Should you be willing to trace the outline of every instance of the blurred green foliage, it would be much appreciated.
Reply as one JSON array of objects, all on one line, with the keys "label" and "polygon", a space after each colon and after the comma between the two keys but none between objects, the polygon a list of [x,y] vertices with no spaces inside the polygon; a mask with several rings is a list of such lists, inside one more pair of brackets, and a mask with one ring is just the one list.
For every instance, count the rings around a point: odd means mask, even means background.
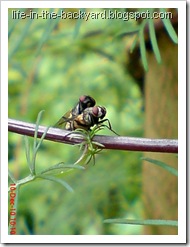
[{"label": "blurred green foliage", "polygon": [[[9,117],[34,123],[39,112],[45,110],[41,124],[48,126],[56,123],[61,116],[75,105],[81,95],[89,95],[96,99],[97,104],[107,107],[107,117],[110,121],[114,130],[121,135],[132,136],[141,136],[143,129],[143,103],[141,93],[135,81],[129,74],[125,65],[126,57],[126,44],[131,42],[131,36],[126,36],[120,40],[116,38],[119,33],[136,28],[137,23],[133,20],[127,22],[118,19],[106,20],[101,19],[84,21],[67,19],[12,19],[12,9],[9,10]],[[75,170],[64,175],[64,180],[71,185],[75,192],[71,194],[58,184],[48,181],[38,181],[22,186],[19,193],[17,228],[17,234],[140,234],[141,227],[137,226],[124,226],[103,224],[104,219],[113,217],[140,218],[142,213],[141,198],[141,168],[140,153],[108,150],[103,150],[96,158],[96,166],[89,164],[84,171]],[[51,142],[45,140],[37,157],[36,170],[42,170],[62,161],[71,164],[77,160],[80,154],[77,147]],[[28,170],[23,141],[23,137],[13,133],[9,133],[9,168],[17,179],[22,178],[28,175]],[[108,130],[103,130],[100,134],[114,135]],[[47,9],[47,11],[60,13],[61,9]],[[19,9],[28,13],[30,9]],[[100,9],[92,9],[87,11],[100,11]],[[31,9],[39,13],[41,9]],[[71,9],[63,11],[77,11]],[[58,178],[63,178],[60,173]]]}]

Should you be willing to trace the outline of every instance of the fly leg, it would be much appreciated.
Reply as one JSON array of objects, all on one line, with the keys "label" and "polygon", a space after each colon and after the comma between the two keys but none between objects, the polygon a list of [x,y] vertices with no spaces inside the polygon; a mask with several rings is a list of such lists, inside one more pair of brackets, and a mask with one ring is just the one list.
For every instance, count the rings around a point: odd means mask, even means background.
[{"label": "fly leg", "polygon": [[98,124],[101,124],[105,122],[106,120],[108,124],[108,126],[105,124],[104,124],[100,126],[105,126],[106,127],[110,130],[115,134],[118,136],[121,136],[118,134],[113,130],[110,122],[109,119],[105,119],[100,121],[99,120]]}]

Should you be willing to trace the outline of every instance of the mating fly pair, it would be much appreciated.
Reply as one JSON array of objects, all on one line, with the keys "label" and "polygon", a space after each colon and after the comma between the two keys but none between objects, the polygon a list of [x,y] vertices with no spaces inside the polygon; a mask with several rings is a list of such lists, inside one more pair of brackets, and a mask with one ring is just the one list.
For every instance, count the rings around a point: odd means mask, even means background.
[{"label": "mating fly pair", "polygon": [[119,135],[114,131],[112,130],[110,122],[108,119],[102,119],[105,117],[106,113],[106,108],[102,106],[95,106],[96,102],[93,98],[89,96],[84,95],[79,98],[79,100],[77,104],[72,110],[67,112],[55,125],[55,127],[68,130],[83,129],[89,131],[92,126],[101,124],[107,121],[109,126],[105,125],[104,125],[117,135]]}]

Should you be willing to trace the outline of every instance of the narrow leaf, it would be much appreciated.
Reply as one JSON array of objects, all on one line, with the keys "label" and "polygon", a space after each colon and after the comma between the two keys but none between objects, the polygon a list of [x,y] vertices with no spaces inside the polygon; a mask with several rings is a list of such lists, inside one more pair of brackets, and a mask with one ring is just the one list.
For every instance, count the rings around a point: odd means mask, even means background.
[{"label": "narrow leaf", "polygon": [[148,21],[149,27],[150,38],[152,46],[156,59],[158,63],[161,63],[161,57],[157,42],[155,31],[153,19],[149,19]]},{"label": "narrow leaf", "polygon": [[[173,41],[173,42],[177,44],[178,42],[178,38],[174,28],[173,27],[170,20],[166,18],[163,18],[162,20],[167,31],[170,37]],[[165,9],[161,8],[160,11],[164,13],[166,13]]]},{"label": "narrow leaf", "polygon": [[134,34],[138,33],[139,29],[138,25],[137,27],[126,28],[128,29],[124,32],[119,33],[114,36],[114,39],[118,39],[122,38],[126,36],[134,35]]},{"label": "narrow leaf", "polygon": [[149,162],[159,166],[166,170],[172,174],[176,176],[178,176],[178,171],[174,168],[161,161],[152,159],[150,158],[142,157],[141,159]]},{"label": "narrow leaf", "polygon": [[96,145],[96,146],[104,148],[105,146],[102,144],[98,142],[92,141],[92,144]]},{"label": "narrow leaf", "polygon": [[94,160],[93,155],[89,154],[86,159],[84,163],[84,165],[85,165],[89,164],[92,158],[93,158],[94,163],[95,165],[95,158]]},{"label": "narrow leaf", "polygon": [[35,129],[33,143],[33,152],[32,156],[31,169],[32,174],[35,174],[35,163],[37,151],[37,136],[39,125],[40,120],[42,115],[44,111],[43,109],[42,111],[40,111],[37,117],[37,119]]},{"label": "narrow leaf", "polygon": [[137,37],[135,37],[130,49],[130,53],[132,53],[137,43],[138,39],[138,35],[135,36]]},{"label": "narrow leaf", "polygon": [[84,170],[85,168],[83,166],[70,164],[63,164],[63,162],[57,164],[53,166],[52,166],[47,169],[43,170],[40,174],[42,174],[50,171],[59,169],[64,170],[62,169],[70,168]]},{"label": "narrow leaf", "polygon": [[84,148],[83,152],[81,156],[79,158],[74,164],[75,165],[79,163],[85,156],[87,154],[88,146],[89,145],[85,145]]},{"label": "narrow leaf", "polygon": [[146,72],[147,70],[148,72],[148,64],[146,54],[146,49],[144,37],[144,25],[141,26],[143,27],[141,27],[139,32],[140,48],[141,57],[143,65],[143,66]]},{"label": "narrow leaf", "polygon": [[40,120],[44,111],[45,110],[43,110],[39,112],[37,117],[35,129],[34,138],[33,151],[35,152],[37,144],[37,136],[39,125]]},{"label": "narrow leaf", "polygon": [[30,157],[30,145],[28,136],[24,136],[25,148],[26,155],[27,163],[31,172],[32,172],[32,169]]},{"label": "narrow leaf", "polygon": [[73,192],[73,189],[72,188],[68,183],[61,179],[56,178],[52,176],[46,175],[38,175],[37,177],[41,178],[55,182],[56,182],[65,187],[68,191]]},{"label": "narrow leaf", "polygon": [[36,147],[36,152],[38,150],[44,139],[50,127],[49,125],[44,132],[42,136],[39,141],[38,145]]},{"label": "narrow leaf", "polygon": [[[38,48],[37,46],[36,56],[40,53],[41,49],[43,46],[45,42],[47,42],[50,37],[50,36],[52,32],[55,28],[60,20],[58,19],[60,18],[53,19],[53,22],[51,18],[49,18],[46,22],[46,26],[44,28],[44,32],[43,32],[40,40],[39,43]],[[50,13],[54,12],[54,9],[53,8],[49,10]],[[60,9],[57,14],[57,15],[61,15],[61,9]]]},{"label": "narrow leaf", "polygon": [[28,34],[30,27],[33,22],[33,21],[34,20],[29,18],[27,22],[26,23],[26,24],[19,34],[17,38],[16,40],[15,38],[14,46],[12,50],[10,51],[9,52],[9,61],[10,61],[12,57],[19,49],[21,45],[25,38],[28,38]]},{"label": "narrow leaf", "polygon": [[[76,39],[79,33],[80,28],[83,21],[83,19],[82,18],[78,18],[76,22],[76,23],[73,34],[73,38]],[[83,9],[80,9],[81,12],[85,12],[85,9],[81,8]]]},{"label": "narrow leaf", "polygon": [[11,180],[15,183],[17,182],[12,173],[9,169],[8,172],[8,174]]},{"label": "narrow leaf", "polygon": [[121,219],[107,219],[103,221],[105,222],[103,223],[109,223],[122,224],[126,224],[143,225],[157,225],[168,226],[172,226],[177,227],[178,225],[178,221],[172,220],[162,220],[156,219],[158,220],[153,219],[143,220],[137,220]]}]

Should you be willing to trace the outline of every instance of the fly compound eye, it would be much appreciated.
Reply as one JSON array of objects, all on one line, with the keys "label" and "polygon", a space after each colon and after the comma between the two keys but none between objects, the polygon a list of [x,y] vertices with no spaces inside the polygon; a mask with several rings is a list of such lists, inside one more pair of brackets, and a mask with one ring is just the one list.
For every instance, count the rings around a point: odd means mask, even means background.
[{"label": "fly compound eye", "polygon": [[99,107],[100,111],[101,115],[100,113],[100,118],[103,119],[105,117],[106,113],[106,108],[101,106],[102,107]]},{"label": "fly compound eye", "polygon": [[99,108],[95,106],[95,107],[92,108],[92,114],[96,117],[98,117],[99,113]]},{"label": "fly compound eye", "polygon": [[80,97],[79,100],[81,103],[82,105],[83,103],[83,107],[87,108],[88,107],[92,107],[97,103],[95,101],[92,97],[84,95]]},{"label": "fly compound eye", "polygon": [[84,102],[87,96],[83,95],[84,96],[80,96],[79,100],[80,102]]}]

